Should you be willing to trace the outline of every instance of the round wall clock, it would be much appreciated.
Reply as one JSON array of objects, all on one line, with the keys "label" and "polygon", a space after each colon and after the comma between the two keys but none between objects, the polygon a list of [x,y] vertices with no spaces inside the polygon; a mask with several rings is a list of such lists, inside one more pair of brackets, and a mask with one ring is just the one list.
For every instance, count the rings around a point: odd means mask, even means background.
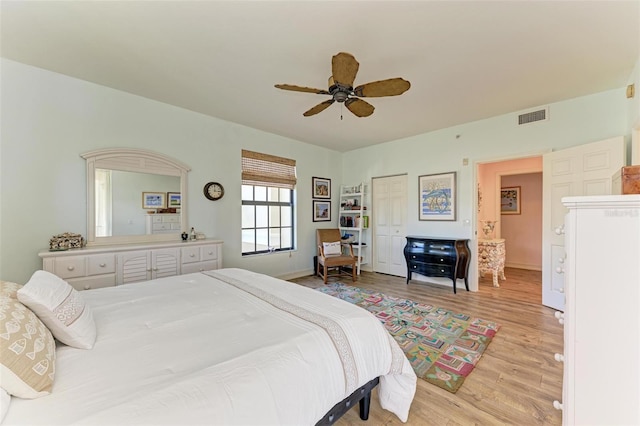
[{"label": "round wall clock", "polygon": [[206,198],[210,200],[214,201],[218,200],[223,197],[224,193],[224,189],[221,183],[215,182],[208,182],[204,187],[203,191]]}]

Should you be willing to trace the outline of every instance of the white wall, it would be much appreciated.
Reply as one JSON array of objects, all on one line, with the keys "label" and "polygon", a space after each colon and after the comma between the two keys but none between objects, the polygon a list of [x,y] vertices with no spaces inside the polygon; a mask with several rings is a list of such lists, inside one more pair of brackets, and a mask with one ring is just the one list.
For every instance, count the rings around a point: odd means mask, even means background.
[{"label": "white wall", "polygon": [[[519,157],[582,144],[621,135],[629,135],[627,101],[624,88],[613,90],[551,104],[549,108],[550,120],[521,126],[517,126],[517,113],[503,115],[348,152],[342,156],[344,182],[367,181],[374,177],[404,173],[408,174],[408,234],[475,239],[476,205],[476,185],[475,175],[476,163]],[[450,222],[418,221],[418,175],[457,171],[457,220]],[[477,281],[476,271],[471,270],[470,287]],[[476,264],[474,244],[472,240],[472,265]],[[463,159],[469,159],[466,166]]]},{"label": "white wall", "polygon": [[[175,158],[191,167],[189,175],[189,223],[207,236],[224,239],[224,266],[247,268],[279,277],[311,270],[316,228],[336,226],[336,222],[312,223],[310,184],[312,176],[332,178],[333,206],[337,205],[339,183],[354,184],[379,176],[408,173],[408,233],[415,234],[472,238],[475,220],[475,162],[512,157],[590,142],[628,133],[629,104],[622,88],[550,105],[550,121],[517,127],[515,113],[444,129],[343,154],[213,118],[172,106],[7,60],[2,58],[1,89],[2,126],[0,132],[0,278],[24,282],[42,264],[36,252],[47,247],[50,236],[66,231],[86,234],[86,197],[85,164],[79,154],[96,148],[127,147],[150,149]],[[296,159],[298,167],[298,249],[290,258],[288,253],[241,258],[240,251],[240,149],[248,149]],[[457,171],[457,220],[453,222],[418,222],[418,175]],[[207,201],[201,194],[203,185],[212,179],[224,183],[226,190],[224,198],[216,202]],[[331,216],[337,217],[337,206]]]},{"label": "white wall", "polygon": [[[341,182],[340,153],[231,123],[151,100],[4,59],[1,60],[1,95],[2,124],[0,132],[0,279],[24,282],[42,265],[37,253],[46,248],[52,235],[68,231],[86,235],[86,180],[85,163],[79,154],[94,149],[112,147],[127,147],[149,149],[172,157],[190,166],[192,170],[188,175],[189,224],[208,236],[224,240],[224,266],[241,267],[277,276],[283,276],[312,270],[315,251],[315,228],[332,226],[332,223],[312,223],[311,176],[323,176]],[[292,253],[280,253],[242,258],[240,244],[240,173],[242,148],[296,159],[299,180],[297,225],[298,233],[298,250]],[[202,194],[203,185],[210,180],[221,182],[226,189],[224,198],[216,202],[208,201]]]}]

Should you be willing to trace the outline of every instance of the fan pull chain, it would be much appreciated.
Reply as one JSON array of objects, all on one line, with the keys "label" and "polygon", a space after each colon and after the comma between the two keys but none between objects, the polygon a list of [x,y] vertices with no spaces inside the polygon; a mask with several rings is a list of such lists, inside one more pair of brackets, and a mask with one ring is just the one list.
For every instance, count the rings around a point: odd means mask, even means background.
[{"label": "fan pull chain", "polygon": [[341,109],[341,112],[340,119],[343,120],[343,114],[342,116],[343,110],[343,105],[345,104],[341,103],[340,105]]}]

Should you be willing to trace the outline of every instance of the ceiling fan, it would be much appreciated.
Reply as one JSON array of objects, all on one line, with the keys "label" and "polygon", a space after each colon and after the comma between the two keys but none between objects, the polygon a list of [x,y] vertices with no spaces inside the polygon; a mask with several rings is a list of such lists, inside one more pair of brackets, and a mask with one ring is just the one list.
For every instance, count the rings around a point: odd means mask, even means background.
[{"label": "ceiling fan", "polygon": [[328,90],[285,84],[276,84],[275,87],[280,89],[326,95],[332,95],[331,99],[326,100],[306,111],[303,115],[307,117],[317,114],[327,108],[335,102],[343,103],[353,114],[359,117],[368,117],[373,113],[375,108],[367,102],[358,98],[363,97],[379,97],[400,95],[410,89],[410,82],[401,78],[394,78],[367,83],[353,88],[354,81],[360,65],[352,54],[341,52],[332,57],[332,75],[329,79]]}]

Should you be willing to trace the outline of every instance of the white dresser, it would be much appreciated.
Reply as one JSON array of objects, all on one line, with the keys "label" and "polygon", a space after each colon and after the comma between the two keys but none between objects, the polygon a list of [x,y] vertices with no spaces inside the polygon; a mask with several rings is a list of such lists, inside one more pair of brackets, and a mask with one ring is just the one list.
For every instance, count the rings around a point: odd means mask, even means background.
[{"label": "white dresser", "polygon": [[554,406],[563,410],[563,425],[639,425],[640,418],[640,195],[563,197],[563,204],[570,209],[564,224],[566,258],[564,264],[565,312],[556,315],[564,325],[564,354],[556,354],[556,359],[564,364],[562,401],[555,401]]},{"label": "white dresser", "polygon": [[181,213],[157,213],[155,214],[148,214],[146,217],[146,234],[175,233],[181,231]]},{"label": "white dresser", "polygon": [[210,239],[182,242],[166,242],[99,246],[53,252],[46,250],[38,254],[43,260],[43,269],[65,279],[76,289],[83,290],[113,286],[169,276],[222,268],[222,241]]}]

